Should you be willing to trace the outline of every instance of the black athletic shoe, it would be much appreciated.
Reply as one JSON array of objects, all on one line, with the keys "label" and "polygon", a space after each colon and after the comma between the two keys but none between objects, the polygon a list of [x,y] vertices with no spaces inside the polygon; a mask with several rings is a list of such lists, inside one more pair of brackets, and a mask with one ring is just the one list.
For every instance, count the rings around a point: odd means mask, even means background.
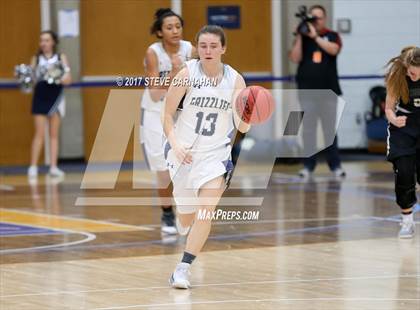
[{"label": "black athletic shoe", "polygon": [[163,213],[161,217],[161,232],[167,234],[177,234],[177,230],[175,226],[175,215],[172,213],[167,214]]}]

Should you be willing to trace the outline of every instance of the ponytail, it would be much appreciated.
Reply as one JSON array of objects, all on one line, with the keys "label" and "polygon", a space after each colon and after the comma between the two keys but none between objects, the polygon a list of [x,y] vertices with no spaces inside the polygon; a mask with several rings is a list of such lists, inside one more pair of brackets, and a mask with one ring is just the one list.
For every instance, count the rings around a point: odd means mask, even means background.
[{"label": "ponytail", "polygon": [[387,89],[388,94],[400,100],[404,103],[408,103],[409,99],[409,92],[408,85],[406,77],[407,73],[407,68],[410,66],[420,66],[420,48],[413,46],[410,46],[403,48],[399,56],[393,58],[387,63],[386,67],[389,67],[388,71],[385,78]]},{"label": "ponytail", "polygon": [[155,18],[153,23],[150,29],[150,33],[156,35],[157,38],[161,39],[163,37],[157,32],[162,31],[162,27],[164,19],[168,17],[174,16],[178,18],[180,22],[182,27],[184,26],[184,22],[181,16],[172,11],[171,9],[167,8],[161,8],[156,11],[154,16]]}]

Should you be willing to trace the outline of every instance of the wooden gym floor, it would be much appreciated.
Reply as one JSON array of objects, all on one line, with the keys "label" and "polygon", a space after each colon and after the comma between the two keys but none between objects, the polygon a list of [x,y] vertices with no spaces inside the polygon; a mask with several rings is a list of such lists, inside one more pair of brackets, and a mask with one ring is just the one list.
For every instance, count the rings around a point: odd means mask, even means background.
[{"label": "wooden gym floor", "polygon": [[[302,182],[294,176],[298,166],[276,166],[267,190],[230,190],[226,196],[264,196],[263,206],[223,207],[224,210],[259,211],[259,219],[252,221],[235,221],[219,220],[214,222],[209,240],[192,267],[192,290],[177,290],[170,288],[167,281],[182,252],[185,239],[174,236],[162,236],[160,230],[160,210],[157,206],[115,205],[75,205],[79,197],[136,197],[144,195],[154,195],[152,191],[132,190],[131,171],[121,171],[115,190],[81,189],[82,173],[68,173],[64,180],[55,180],[41,175],[37,184],[29,185],[25,175],[10,175],[0,176],[1,295],[0,300],[1,309],[236,309],[420,309],[420,255],[419,232],[413,240],[398,240],[397,235],[399,228],[399,211],[394,202],[393,187],[393,175],[390,165],[383,161],[351,161],[344,164],[349,176],[343,181],[338,181],[329,176],[325,165],[320,165],[313,182]],[[241,182],[252,184],[254,177],[252,172],[241,177]],[[417,213],[415,217],[419,231],[420,218]]]}]

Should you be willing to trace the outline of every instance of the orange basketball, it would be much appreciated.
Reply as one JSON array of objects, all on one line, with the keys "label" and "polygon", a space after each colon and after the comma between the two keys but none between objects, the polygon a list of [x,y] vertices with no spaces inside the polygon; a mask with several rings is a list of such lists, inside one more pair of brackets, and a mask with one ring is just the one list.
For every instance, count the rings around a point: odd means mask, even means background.
[{"label": "orange basketball", "polygon": [[266,89],[260,86],[251,86],[242,90],[237,97],[235,105],[236,111],[240,118],[245,122],[249,124],[260,124],[264,122],[270,118],[274,110],[275,105],[274,100],[270,92]]}]

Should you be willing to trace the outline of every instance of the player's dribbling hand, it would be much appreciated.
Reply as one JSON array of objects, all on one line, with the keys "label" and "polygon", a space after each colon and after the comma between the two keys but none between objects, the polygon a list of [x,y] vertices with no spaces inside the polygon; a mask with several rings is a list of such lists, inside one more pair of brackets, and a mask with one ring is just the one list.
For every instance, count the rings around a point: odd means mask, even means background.
[{"label": "player's dribbling hand", "polygon": [[400,116],[396,117],[394,121],[391,123],[395,126],[399,128],[406,126],[406,121],[407,117],[405,116]]}]

